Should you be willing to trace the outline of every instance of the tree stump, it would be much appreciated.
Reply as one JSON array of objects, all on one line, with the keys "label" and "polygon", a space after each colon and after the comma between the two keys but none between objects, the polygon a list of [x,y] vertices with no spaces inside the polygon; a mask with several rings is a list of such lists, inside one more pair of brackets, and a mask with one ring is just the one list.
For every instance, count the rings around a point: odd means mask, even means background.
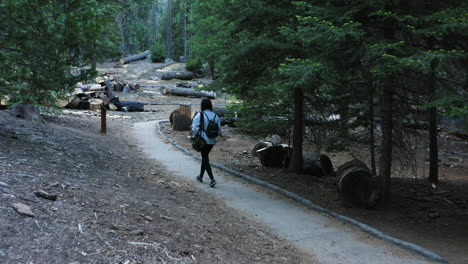
[{"label": "tree stump", "polygon": [[190,118],[189,118],[185,115],[179,114],[175,114],[173,117],[173,130],[176,131],[188,131],[190,130],[191,122]]},{"label": "tree stump", "polygon": [[191,105],[187,104],[182,104],[179,106],[180,114],[184,115],[190,119],[191,119]]},{"label": "tree stump", "polygon": [[101,106],[103,102],[101,99],[92,99],[90,100],[89,101],[89,110],[96,111],[100,110],[101,108]]}]

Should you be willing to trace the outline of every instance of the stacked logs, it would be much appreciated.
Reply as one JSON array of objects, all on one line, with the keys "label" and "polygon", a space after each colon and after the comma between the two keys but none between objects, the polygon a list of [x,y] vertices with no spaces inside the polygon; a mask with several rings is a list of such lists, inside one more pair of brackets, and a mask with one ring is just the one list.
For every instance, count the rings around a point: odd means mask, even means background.
[{"label": "stacked logs", "polygon": [[80,109],[99,110],[102,105],[111,110],[126,110],[116,105],[123,102],[118,102],[118,98],[114,92],[129,92],[139,90],[141,86],[137,83],[132,83],[115,79],[114,76],[108,73],[104,73],[95,79],[96,83],[94,84],[86,84],[78,83],[73,93],[69,96],[68,100],[66,100],[59,102],[59,106],[75,109]]}]

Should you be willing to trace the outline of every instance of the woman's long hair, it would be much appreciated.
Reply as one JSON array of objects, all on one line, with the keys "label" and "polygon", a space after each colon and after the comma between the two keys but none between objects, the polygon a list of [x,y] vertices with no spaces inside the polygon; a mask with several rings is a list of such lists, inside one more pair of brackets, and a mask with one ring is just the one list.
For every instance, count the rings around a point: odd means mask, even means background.
[{"label": "woman's long hair", "polygon": [[210,99],[206,98],[204,98],[203,100],[202,98],[201,105],[201,111],[204,111],[208,109],[212,111],[212,103]]}]

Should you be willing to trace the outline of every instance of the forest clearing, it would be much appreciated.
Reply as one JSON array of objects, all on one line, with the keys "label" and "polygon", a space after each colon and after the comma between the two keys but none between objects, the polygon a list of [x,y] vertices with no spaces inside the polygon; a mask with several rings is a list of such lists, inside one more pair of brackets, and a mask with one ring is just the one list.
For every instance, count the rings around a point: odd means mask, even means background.
[{"label": "forest clearing", "polygon": [[[468,55],[468,3],[464,1],[267,1],[123,0],[7,1],[0,3],[0,226],[0,263],[363,263],[373,260],[382,263],[468,262]],[[213,142],[201,128],[207,111],[213,115]],[[209,186],[196,176],[198,158],[210,177]],[[219,180],[217,185],[212,176],[207,154]],[[201,144],[201,154],[194,149],[194,142]],[[282,219],[283,211],[292,216],[296,219]]]},{"label": "forest clearing", "polygon": [[[117,77],[139,83],[142,89],[128,93],[116,92],[122,101],[160,104],[146,105],[143,112],[107,111],[107,134],[100,133],[100,111],[64,109],[60,114],[44,115],[47,123],[43,126],[16,118],[8,111],[2,111],[2,145],[8,147],[1,151],[3,194],[2,209],[5,213],[2,224],[7,243],[1,246],[8,255],[17,252],[18,262],[23,255],[40,262],[51,256],[43,252],[58,252],[56,264],[72,258],[82,264],[97,261],[139,261],[143,263],[164,256],[164,250],[140,256],[141,251],[153,247],[146,244],[135,244],[133,250],[124,244],[126,240],[139,239],[161,241],[161,236],[168,241],[165,248],[175,253],[172,257],[184,259],[181,263],[192,263],[190,255],[183,257],[184,252],[199,252],[205,245],[200,240],[196,243],[200,248],[182,250],[186,243],[201,231],[213,236],[207,227],[212,225],[221,231],[219,240],[231,236],[224,225],[235,222],[232,215],[217,212],[212,216],[214,223],[191,226],[190,223],[209,220],[199,218],[200,205],[207,210],[220,211],[218,202],[207,203],[205,195],[193,188],[191,183],[173,179],[159,164],[149,161],[134,144],[128,134],[134,122],[165,119],[181,104],[190,104],[195,112],[201,99],[196,98],[162,95],[157,85],[174,86],[179,80],[159,81],[149,80],[158,65],[147,61],[140,61],[120,67],[114,68],[115,63],[107,63],[98,67],[101,72],[111,72]],[[464,263],[466,237],[466,204],[468,193],[466,186],[466,143],[452,136],[446,136],[450,160],[442,155],[445,166],[441,170],[443,183],[434,188],[419,177],[417,179],[401,177],[394,180],[393,203],[389,208],[373,210],[343,207],[335,187],[335,178],[292,173],[280,168],[265,167],[250,152],[259,140],[234,127],[223,126],[224,135],[213,151],[212,160],[293,192],[328,209],[356,219],[391,235],[430,249],[455,263]],[[220,255],[219,250],[226,250],[233,255],[222,257],[223,261],[236,258],[232,263],[250,263],[253,257],[239,245],[240,241],[231,241],[222,248],[211,246],[219,251],[194,256],[199,260],[206,258],[207,263],[218,263],[212,257]],[[292,250],[293,245],[281,250],[274,246],[275,257],[268,257],[268,263],[284,263],[284,258],[293,258],[290,263],[308,263]],[[192,149],[188,131],[174,131],[169,123],[161,128],[166,135],[188,149]],[[31,206],[36,217],[25,219],[8,205],[17,200]],[[351,159],[349,152],[329,152],[334,168]],[[49,201],[34,194],[38,189],[59,195],[58,201]],[[185,206],[179,213],[171,203],[190,204],[195,213],[187,215]],[[60,243],[64,249],[48,249],[58,238],[64,236]],[[180,233],[179,228],[190,228],[191,236],[182,234],[171,237],[171,233]],[[183,220],[189,227],[181,226],[161,217]],[[183,70],[184,64],[169,65],[166,70]],[[214,99],[216,105],[228,103],[228,99]],[[313,149],[310,142],[305,139],[304,150]],[[236,238],[254,239],[244,234],[236,234]],[[154,233],[155,221],[163,234]],[[253,228],[259,232],[268,232],[249,223]],[[236,248],[243,258],[230,251]],[[92,234],[81,233],[79,226]],[[16,223],[21,219],[25,221],[21,226]],[[120,249],[124,254],[113,254]],[[32,251],[27,255],[18,252]],[[214,214],[207,211],[204,215]],[[279,239],[272,235],[271,239]]]}]

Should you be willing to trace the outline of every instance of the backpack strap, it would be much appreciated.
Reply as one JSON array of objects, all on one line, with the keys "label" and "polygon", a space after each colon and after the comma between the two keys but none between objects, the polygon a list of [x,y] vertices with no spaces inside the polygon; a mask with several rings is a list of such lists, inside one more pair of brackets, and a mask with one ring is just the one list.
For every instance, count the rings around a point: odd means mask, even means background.
[{"label": "backpack strap", "polygon": [[214,116],[212,120],[210,120],[207,114],[203,111],[204,115],[206,115],[206,116],[209,122],[210,121],[214,121],[215,120],[217,116],[216,113],[212,112],[214,113]]},{"label": "backpack strap", "polygon": [[[202,115],[200,115],[200,119],[199,126],[200,124],[199,133],[202,131],[204,131],[204,114]],[[204,113],[204,111],[200,112],[203,113]]]}]

